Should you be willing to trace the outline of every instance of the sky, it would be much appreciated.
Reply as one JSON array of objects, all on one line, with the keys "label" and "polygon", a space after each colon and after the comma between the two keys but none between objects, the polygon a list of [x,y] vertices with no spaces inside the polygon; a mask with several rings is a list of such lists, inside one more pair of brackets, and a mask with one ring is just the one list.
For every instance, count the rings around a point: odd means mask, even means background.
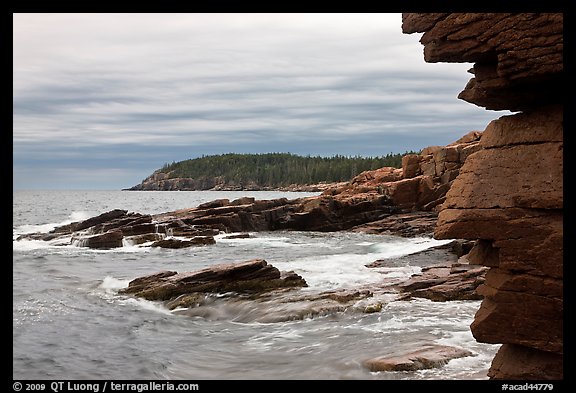
[{"label": "sky", "polygon": [[210,154],[286,152],[303,155],[348,155],[375,156],[419,150],[427,146],[449,144],[471,130],[483,130],[490,121],[509,112],[489,111],[456,98],[472,75],[466,72],[472,64],[424,63],[420,34],[401,34],[401,14],[261,14],[166,14],[13,14],[13,189],[123,189],[137,184],[164,164]]}]

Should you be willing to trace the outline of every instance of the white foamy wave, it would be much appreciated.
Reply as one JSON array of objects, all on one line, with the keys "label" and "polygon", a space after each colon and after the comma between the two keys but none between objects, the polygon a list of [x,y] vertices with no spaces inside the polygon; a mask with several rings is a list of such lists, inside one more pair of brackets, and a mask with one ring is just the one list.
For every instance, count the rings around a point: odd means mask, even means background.
[{"label": "white foamy wave", "polygon": [[[280,344],[287,342],[292,342],[301,339],[302,335],[300,330],[294,329],[286,329],[285,331],[279,332],[275,331],[270,333],[266,332],[261,332],[247,339],[243,344],[245,346],[253,350],[260,352],[266,352],[271,350]],[[305,348],[299,347],[299,351]],[[314,343],[319,345],[321,343]]]},{"label": "white foamy wave", "polygon": [[99,253],[103,254],[108,253],[133,253],[150,252],[151,249],[142,245],[126,245],[122,247],[107,249],[96,249],[85,247],[85,240],[76,240],[72,241],[70,237],[66,237],[50,241],[34,240],[27,239],[19,240],[13,239],[13,251],[24,252],[36,250],[49,250],[52,255],[52,253],[63,254],[75,254],[88,252],[91,253]]},{"label": "white foamy wave", "polygon": [[123,238],[122,241],[122,246],[125,247],[133,247],[138,245],[139,244],[130,239]]},{"label": "white foamy wave", "polygon": [[16,240],[16,236],[13,239],[13,251],[30,251],[40,249],[53,249],[68,250],[76,248],[70,244],[70,237],[62,238],[49,241],[36,240],[28,239]]},{"label": "white foamy wave", "polygon": [[[383,269],[368,268],[364,265],[375,260],[374,254],[338,254],[338,255],[307,257],[298,259],[288,262],[275,262],[279,269],[284,270],[292,270],[305,277],[310,289],[332,289],[344,287],[352,287],[381,282],[383,279],[382,273]],[[406,267],[390,268],[384,272],[396,277],[408,277],[412,274],[419,271],[419,267],[404,266]]]},{"label": "white foamy wave", "polygon": [[361,243],[362,247],[367,245],[370,252],[363,254],[340,254],[325,256],[306,257],[283,263],[276,263],[281,270],[293,270],[305,277],[311,289],[312,288],[329,289],[358,286],[373,283],[383,282],[382,280],[407,278],[421,271],[421,267],[408,265],[397,267],[375,268],[367,268],[365,265],[376,260],[402,256],[421,251],[450,242],[452,240],[438,240],[422,237],[409,239],[401,238],[392,238],[380,243]]},{"label": "white foamy wave", "polygon": [[21,225],[13,229],[13,234],[16,238],[19,235],[39,232],[44,233],[48,232],[52,230],[60,224],[56,223],[50,223],[46,224],[34,225],[29,224]]},{"label": "white foamy wave", "polygon": [[67,225],[76,222],[83,221],[95,215],[90,212],[86,211],[74,211],[69,215],[67,219],[60,222],[40,224],[26,224],[18,226],[13,228],[13,232],[15,236],[24,234],[35,233],[46,233],[51,231],[57,227]]},{"label": "white foamy wave", "polygon": [[[467,346],[470,342],[474,342],[475,340],[469,328],[465,330],[456,332],[442,332],[443,337],[435,341],[439,344],[442,345],[461,347],[462,346]],[[468,325],[463,324],[464,327]]]},{"label": "white foamy wave", "polygon": [[22,240],[16,241],[14,238],[13,245],[13,251],[29,251],[37,249],[44,249],[54,247],[48,243],[44,241],[38,240]]},{"label": "white foamy wave", "polygon": [[23,302],[20,302],[14,305],[14,316],[13,321],[15,326],[18,326],[30,323],[51,321],[54,317],[54,315],[60,315],[67,314],[71,308],[62,301],[54,300],[29,299]]},{"label": "white foamy wave", "polygon": [[87,247],[88,243],[88,239],[84,238],[80,238],[78,239],[74,239],[71,241],[71,245],[75,247]]},{"label": "white foamy wave", "polygon": [[443,245],[451,242],[451,239],[443,240],[437,240],[432,238],[420,237],[410,238],[406,239],[404,238],[396,240],[388,240],[385,242],[372,244],[372,248],[380,259],[399,257],[422,251],[432,247]]},{"label": "white foamy wave", "polygon": [[139,298],[128,298],[121,301],[121,303],[128,305],[134,305],[142,309],[159,313],[167,315],[173,315],[171,311],[163,306],[159,303]]},{"label": "white foamy wave", "polygon": [[[142,243],[138,243],[130,239],[126,239],[125,237],[122,241],[122,247],[113,249],[111,250],[117,250],[123,252],[149,252],[152,250],[149,246],[153,244],[156,241],[149,241]],[[183,240],[189,240],[184,238],[183,238]]]},{"label": "white foamy wave", "polygon": [[383,319],[379,327],[384,331],[397,330],[401,331],[408,326],[417,330],[428,331],[432,334],[439,336],[439,340],[448,345],[459,345],[463,342],[468,342],[471,337],[471,333],[467,333],[459,336],[454,334],[454,327],[463,326],[467,328],[473,320],[474,313],[479,307],[481,301],[464,301],[434,302],[427,299],[415,298],[409,301],[392,302],[386,305],[384,312],[387,318]]},{"label": "white foamy wave", "polygon": [[226,239],[226,237],[244,234],[247,232],[240,232],[224,233],[222,232],[218,234],[213,237],[218,240],[231,241],[243,241],[252,240],[254,235],[255,234],[250,234],[250,238],[242,238],[230,239]]},{"label": "white foamy wave", "polygon": [[244,238],[226,239],[226,237],[240,234],[240,232],[236,233],[227,233],[214,236],[215,239],[220,243],[232,245],[244,245],[251,246],[258,249],[265,249],[294,248],[309,247],[320,248],[339,249],[340,247],[334,245],[312,241],[304,241],[300,236],[293,236],[289,237],[285,236],[266,236],[261,233],[251,233],[249,238]]},{"label": "white foamy wave", "polygon": [[375,244],[373,242],[369,242],[365,241],[366,242],[361,242],[356,244],[356,245],[361,246],[371,246]]},{"label": "white foamy wave", "polygon": [[294,247],[299,245],[293,243],[291,238],[287,237],[255,237],[245,238],[227,239],[224,237],[240,234],[238,233],[226,234],[220,234],[215,236],[215,239],[220,242],[234,244],[249,244],[257,246],[272,247],[272,248],[285,247]]},{"label": "white foamy wave", "polygon": [[[295,247],[299,245],[293,243],[290,238],[284,237],[254,237],[256,238],[242,239],[255,245],[260,246],[277,248],[290,247]],[[232,239],[235,240],[243,240],[241,239]]]},{"label": "white foamy wave", "polygon": [[118,290],[128,287],[130,279],[120,279],[110,276],[106,276],[98,287],[97,295],[108,302],[113,303],[117,302],[122,305],[135,306],[142,309],[157,312],[168,315],[172,315],[171,311],[164,307],[160,303],[151,301],[145,299],[129,297],[118,295]]},{"label": "white foamy wave", "polygon": [[102,288],[107,291],[116,292],[120,289],[125,288],[126,288],[131,280],[123,279],[125,280],[115,278],[111,276],[106,276],[103,280],[99,287]]},{"label": "white foamy wave", "polygon": [[426,299],[415,298],[409,301],[401,301],[387,302],[377,323],[362,327],[363,329],[376,333],[382,333],[386,334],[408,332],[424,332],[439,338],[434,341],[438,344],[466,348],[472,351],[483,351],[482,344],[476,343],[468,327],[472,321],[474,312],[479,306],[479,301],[464,301],[436,302]]},{"label": "white foamy wave", "polygon": [[480,343],[475,340],[467,324],[460,324],[464,328],[461,331],[443,332],[443,337],[435,341],[438,345],[444,345],[466,349],[473,353],[471,356],[450,360],[446,365],[439,369],[421,370],[416,373],[419,377],[431,379],[455,379],[459,378],[474,379],[488,379],[487,372],[491,364],[492,360],[500,346],[491,344]]},{"label": "white foamy wave", "polygon": [[69,223],[74,222],[83,221],[95,215],[91,212],[85,211],[73,211],[69,216],[68,224]]}]

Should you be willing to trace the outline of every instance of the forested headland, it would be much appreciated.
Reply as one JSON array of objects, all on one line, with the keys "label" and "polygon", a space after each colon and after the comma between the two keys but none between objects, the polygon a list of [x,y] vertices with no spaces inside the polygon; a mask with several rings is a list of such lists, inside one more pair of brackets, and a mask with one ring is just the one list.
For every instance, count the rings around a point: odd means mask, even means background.
[{"label": "forested headland", "polygon": [[[177,162],[167,163],[139,185],[131,189],[135,190],[211,189],[218,185],[237,187],[245,187],[280,188],[295,184],[304,185],[347,181],[363,171],[376,169],[387,166],[397,168],[401,167],[402,156],[412,152],[406,152],[401,154],[394,154],[390,153],[384,156],[370,157],[336,155],[331,157],[313,156],[301,156],[289,153],[241,154],[233,153],[204,156]],[[176,179],[191,179],[187,182],[171,181]]]}]

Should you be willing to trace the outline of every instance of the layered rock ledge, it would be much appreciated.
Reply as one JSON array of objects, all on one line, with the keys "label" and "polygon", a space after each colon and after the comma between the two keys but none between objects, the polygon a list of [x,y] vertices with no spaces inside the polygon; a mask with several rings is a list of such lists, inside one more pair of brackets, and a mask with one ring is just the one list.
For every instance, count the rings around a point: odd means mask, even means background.
[{"label": "layered rock ledge", "polygon": [[[122,294],[130,294],[150,300],[172,300],[172,302],[180,296],[189,296],[195,293],[255,292],[260,292],[273,289],[307,286],[306,281],[300,276],[293,272],[282,273],[275,267],[260,258],[239,263],[215,265],[195,272],[179,273],[172,271],[164,271],[133,279],[126,288],[118,292]],[[179,298],[177,303],[185,304],[185,299]]]},{"label": "layered rock ledge", "polygon": [[214,236],[222,232],[239,232],[284,230],[321,231],[325,232],[345,230],[412,236],[432,235],[436,224],[438,206],[445,201],[446,195],[467,157],[479,149],[480,132],[472,131],[448,146],[433,146],[425,148],[419,153],[403,156],[402,168],[387,167],[361,173],[348,182],[338,184],[325,190],[321,195],[307,198],[262,200],[246,197],[235,200],[220,199],[205,203],[196,207],[152,215],[129,212],[125,210],[113,210],[85,220],[58,227],[47,233],[24,234],[18,239],[30,239],[50,241],[58,245],[72,244],[92,248],[116,248],[125,245],[140,245],[156,247],[177,248],[215,244]]},{"label": "layered rock ledge", "polygon": [[418,350],[394,356],[383,356],[367,360],[363,364],[372,372],[383,371],[414,371],[422,369],[427,369],[440,367],[448,363],[450,360],[474,355],[469,351],[461,348],[439,345],[428,345]]},{"label": "layered rock ledge", "polygon": [[421,272],[412,275],[409,279],[394,283],[388,282],[388,285],[399,293],[398,300],[409,300],[413,298],[423,298],[441,302],[455,300],[480,300],[484,297],[478,290],[480,285],[484,283],[486,273],[489,268],[472,263],[469,259],[469,253],[473,246],[473,242],[454,240],[452,242],[400,257],[377,260],[365,266],[369,268],[384,267],[399,263],[413,264],[421,267]]},{"label": "layered rock ledge", "polygon": [[404,33],[423,32],[424,58],[430,62],[474,62],[473,77],[458,98],[491,109],[506,109],[523,112],[492,121],[482,134],[479,150],[469,156],[447,194],[440,211],[435,237],[440,239],[451,238],[479,239],[469,256],[470,261],[490,267],[484,283],[477,291],[485,297],[470,329],[479,342],[503,343],[487,375],[496,379],[561,379],[563,375],[563,110],[562,101],[564,85],[563,62],[563,14],[522,14],[491,13],[468,14],[454,13],[449,14],[403,14],[403,29]]}]

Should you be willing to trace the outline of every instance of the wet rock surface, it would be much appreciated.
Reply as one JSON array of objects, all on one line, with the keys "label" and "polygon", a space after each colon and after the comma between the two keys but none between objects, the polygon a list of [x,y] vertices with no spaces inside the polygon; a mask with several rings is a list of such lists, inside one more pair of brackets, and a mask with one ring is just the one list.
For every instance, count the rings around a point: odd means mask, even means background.
[{"label": "wet rock surface", "polygon": [[478,287],[484,283],[486,274],[489,268],[484,266],[471,264],[468,257],[468,253],[472,246],[470,242],[455,240],[447,244],[431,248],[415,253],[396,258],[389,258],[375,261],[365,266],[369,268],[387,267],[393,264],[403,263],[423,266],[420,273],[415,274],[407,280],[391,285],[401,293],[399,299],[406,300],[413,298],[424,298],[436,301],[465,300],[479,300],[483,299],[482,293],[478,291]]},{"label": "wet rock surface", "polygon": [[150,246],[151,247],[171,248],[174,249],[183,248],[200,245],[208,245],[215,244],[215,239],[211,236],[196,236],[189,240],[169,239],[164,239],[153,242]]},{"label": "wet rock surface", "polygon": [[449,265],[457,263],[459,258],[469,253],[475,242],[460,240],[454,240],[449,243],[429,248],[424,250],[399,257],[388,258],[374,261],[366,265],[366,267],[373,268],[390,266],[392,263],[401,264],[408,264],[426,267],[430,266]]},{"label": "wet rock surface", "polygon": [[443,366],[451,360],[473,355],[473,353],[465,349],[455,347],[439,345],[428,345],[418,350],[407,353],[394,356],[384,356],[371,359],[365,361],[364,365],[373,372],[382,371],[414,371],[424,369],[434,368]]},{"label": "wet rock surface", "polygon": [[448,265],[442,265],[425,268],[422,269],[422,274],[414,275],[412,278],[398,286],[400,290],[406,294],[405,299],[416,297],[426,298],[435,301],[464,300],[483,300],[483,295],[477,289],[479,285],[483,284],[485,280],[485,276],[488,268],[483,266],[478,266],[460,263]]},{"label": "wet rock surface", "polygon": [[[237,313],[237,320],[256,320],[260,322],[276,322],[341,312],[355,312],[372,313],[381,312],[384,304],[393,300],[409,300],[414,297],[426,298],[435,301],[464,300],[477,300],[483,297],[475,289],[483,282],[487,267],[468,264],[465,256],[458,258],[458,252],[462,242],[455,241],[448,244],[401,257],[375,261],[366,268],[382,267],[403,260],[426,258],[430,265],[408,279],[384,279],[379,283],[363,285],[355,288],[344,288],[325,291],[302,292],[295,289],[308,286],[303,278],[294,272],[281,272],[261,258],[239,263],[216,265],[194,272],[178,273],[174,271],[161,271],[132,280],[127,288],[120,290],[120,294],[136,296],[151,300],[162,301],[167,308],[191,316],[222,316]],[[441,264],[448,259],[461,261],[449,264]],[[259,316],[257,309],[267,311]],[[221,307],[221,312],[214,311],[214,307]]]},{"label": "wet rock surface", "polygon": [[273,289],[292,287],[302,287],[307,285],[304,279],[293,272],[282,273],[275,267],[268,264],[265,260],[256,259],[240,263],[215,265],[195,272],[178,273],[171,271],[164,271],[134,279],[130,282],[128,287],[119,292],[123,294],[130,294],[150,300],[172,300],[179,296],[198,292],[209,293],[242,292],[260,292]]}]

